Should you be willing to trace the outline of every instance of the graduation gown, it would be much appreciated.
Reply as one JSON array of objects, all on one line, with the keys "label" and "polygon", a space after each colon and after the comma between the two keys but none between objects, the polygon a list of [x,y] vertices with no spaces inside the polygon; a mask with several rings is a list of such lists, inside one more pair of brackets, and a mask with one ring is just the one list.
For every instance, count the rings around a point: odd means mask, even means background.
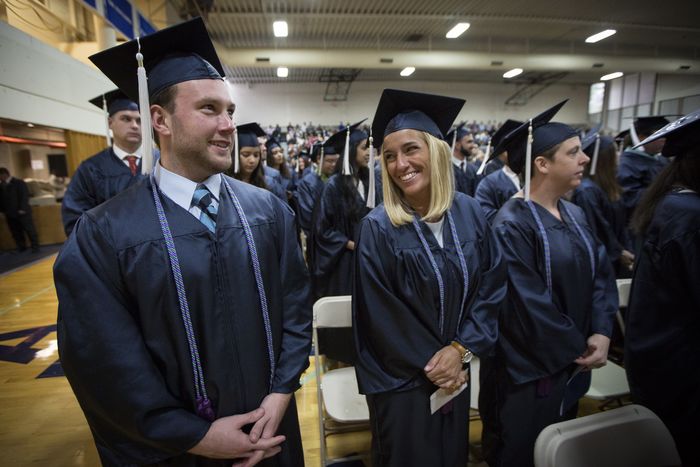
[{"label": "graduation gown", "polygon": [[[562,199],[558,204],[563,222],[535,203],[550,245],[551,261],[552,296],[548,294],[545,267],[544,242],[530,209],[522,198],[510,198],[492,221],[508,267],[508,295],[499,320],[499,338],[495,358],[482,362],[481,386],[493,389],[480,392],[480,411],[484,425],[483,444],[489,465],[533,465],[532,452],[535,440],[542,428],[560,420],[559,414],[575,359],[582,355],[587,347],[587,338],[594,333],[611,336],[618,300],[614,275],[605,248],[597,239],[587,224],[583,210]],[[593,249],[593,270],[585,243],[579,236],[563,205],[576,219]],[[590,373],[582,373],[577,385],[578,399],[588,388]]]},{"label": "graduation gown", "polygon": [[684,465],[700,465],[700,451],[696,445],[700,436],[700,371],[700,266],[700,194],[689,192],[668,194],[657,206],[651,223],[644,238],[643,247],[639,253],[632,283],[626,327],[625,346],[625,366],[634,402],[649,408],[662,419],[673,435]]},{"label": "graduation gown", "polygon": [[[367,395],[372,425],[374,466],[442,466],[467,465],[469,393],[468,388],[443,409],[431,416],[429,397],[438,388],[426,378],[423,368],[435,353],[455,339],[478,356],[486,356],[491,352],[497,337],[498,309],[506,294],[506,272],[496,240],[476,201],[458,192],[450,209],[460,244],[455,246],[446,215],[443,221],[443,249],[425,223],[420,225],[444,282],[444,324],[442,332],[439,325],[440,297],[438,280],[412,224],[393,227],[382,205],[377,207],[363,221],[360,227],[355,262],[353,300],[353,328],[358,354],[356,370],[360,392]],[[456,248],[463,250],[470,286],[462,309],[463,277]]]},{"label": "graduation gown", "polygon": [[461,170],[460,167],[453,163],[455,179],[455,190],[457,191],[473,197],[475,193],[478,182],[478,178],[476,174],[476,171],[473,166],[465,161],[466,166],[466,170]]},{"label": "graduation gown", "polygon": [[492,222],[501,206],[516,193],[520,190],[507,175],[501,169],[484,177],[479,184],[476,191],[475,197],[480,204],[486,218],[490,222]]},{"label": "graduation gown", "polygon": [[646,189],[667,164],[667,160],[659,156],[654,156],[640,150],[636,150],[629,148],[620,155],[617,176],[617,180],[623,190],[622,197],[622,201],[625,208],[626,219],[630,219],[634,210]]},{"label": "graduation gown", "polygon": [[622,226],[626,224],[622,210],[615,207],[603,190],[590,178],[584,178],[578,188],[573,192],[572,201],[584,211],[588,223],[597,237],[605,247],[609,258],[614,264],[618,261],[623,250],[627,248],[628,243],[626,229]]},{"label": "graduation gown", "polygon": [[504,167],[504,163],[500,158],[495,158],[486,163],[482,177],[482,180],[487,176],[492,173],[500,170]]},{"label": "graduation gown", "polygon": [[78,219],[84,212],[97,206],[133,185],[144,177],[141,173],[141,163],[139,158],[138,171],[134,177],[128,166],[117,158],[112,148],[110,147],[85,160],[79,165],[68,186],[62,202],[62,218],[65,232],[67,236],[71,233]]},{"label": "graduation gown", "polygon": [[[345,205],[342,194],[343,175],[337,174],[331,177],[325,185],[317,207],[313,215],[311,233],[312,262],[310,268],[315,299],[326,296],[350,295],[352,288],[353,252],[346,247],[348,241],[354,240],[357,225],[349,219],[350,207]],[[369,211],[359,193],[355,190],[355,206],[365,214]]]},{"label": "graduation gown", "polygon": [[456,339],[478,356],[488,356],[497,340],[498,310],[506,294],[506,270],[494,235],[475,200],[456,192],[451,211],[467,265],[469,288],[462,319],[458,322],[463,291],[461,267],[446,218],[443,229],[444,249],[440,247],[427,226],[421,222],[421,227],[445,283],[445,319],[443,333],[439,328],[440,299],[437,279],[413,226],[409,223],[397,228],[392,225],[382,205],[377,207],[361,223],[356,252],[353,297],[353,326],[358,352],[357,374],[360,392],[370,394],[404,390],[425,382],[423,367],[439,349]]},{"label": "graduation gown", "polygon": [[280,172],[276,169],[269,167],[265,165],[264,170],[265,180],[267,185],[267,189],[280,199],[287,202],[286,192],[281,180],[281,176]]},{"label": "graduation gown", "polygon": [[[211,423],[195,415],[193,367],[166,248],[153,201],[151,179],[147,179],[82,216],[54,264],[54,275],[59,302],[58,319],[58,341],[62,365],[90,426],[104,465],[142,465],[158,463],[180,466],[209,465],[230,465],[232,461],[218,461],[196,457],[185,453],[202,439]],[[242,225],[222,184],[216,234],[211,233],[200,221],[162,194],[161,199],[178,255],[208,393],[217,418],[247,412],[257,408],[269,392],[292,393],[299,387],[299,377],[307,366],[310,348],[311,312],[307,272],[295,237],[293,216],[289,208],[266,191],[227,177],[245,212],[254,237],[268,304],[276,368],[271,387],[266,335],[251,263]],[[293,399],[278,431],[287,436],[282,453],[260,465],[296,466],[303,462],[296,411]]]},{"label": "graduation gown", "polygon": [[298,184],[294,195],[297,201],[298,215],[297,220],[301,229],[308,237],[310,234],[313,210],[323,190],[324,183],[319,175],[314,172],[309,172]]}]

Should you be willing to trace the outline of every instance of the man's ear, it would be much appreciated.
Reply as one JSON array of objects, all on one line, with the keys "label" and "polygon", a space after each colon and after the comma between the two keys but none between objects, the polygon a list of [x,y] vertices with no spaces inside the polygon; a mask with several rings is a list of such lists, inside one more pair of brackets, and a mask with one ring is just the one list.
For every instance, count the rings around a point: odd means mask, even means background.
[{"label": "man's ear", "polygon": [[539,173],[546,174],[548,173],[549,165],[551,161],[546,158],[542,156],[539,156],[535,158],[534,163],[534,167]]},{"label": "man's ear", "polygon": [[171,136],[171,129],[172,119],[170,115],[167,110],[162,107],[158,105],[152,105],[150,109],[151,110],[152,126],[154,131],[163,136]]}]

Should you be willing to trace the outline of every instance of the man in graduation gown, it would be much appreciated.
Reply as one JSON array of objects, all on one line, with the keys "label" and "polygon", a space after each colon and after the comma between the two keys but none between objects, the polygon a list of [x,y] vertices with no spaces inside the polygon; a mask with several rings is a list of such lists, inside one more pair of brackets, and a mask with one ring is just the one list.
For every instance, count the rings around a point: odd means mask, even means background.
[{"label": "man in graduation gown", "polygon": [[[246,465],[303,466],[303,454],[293,393],[299,386],[299,377],[308,365],[311,322],[308,277],[296,239],[291,209],[268,192],[220,174],[231,164],[234,104],[221,77],[223,70],[200,17],[139,39],[146,58],[153,127],[163,153],[153,175],[87,213],[80,220],[53,268],[59,302],[58,328],[59,348],[63,368],[90,425],[103,465],[231,466],[233,459],[247,458]],[[137,95],[135,65],[136,41],[132,41],[92,56],[91,60],[129,95]]]},{"label": "man in graduation gown", "polygon": [[112,133],[113,145],[90,157],[81,163],[72,178],[62,201],[62,219],[66,236],[70,234],[82,213],[106,201],[135,183],[141,179],[141,134],[139,109],[136,103],[117,89],[104,95],[94,98],[90,102],[102,109],[103,101],[107,103],[108,125]]},{"label": "man in graduation gown", "polygon": [[463,123],[446,135],[445,139],[450,145],[454,141],[452,160],[455,167],[455,190],[471,196],[474,196],[478,182],[476,171],[473,166],[469,163],[469,159],[476,144],[470,132],[465,127]]},{"label": "man in graduation gown", "polygon": [[[480,204],[488,221],[491,222],[502,205],[520,189],[520,179],[507,164],[508,153],[505,147],[501,144],[506,135],[519,126],[522,122],[507,120],[491,138],[491,142],[494,148],[493,154],[485,166],[484,173],[489,173],[480,181],[477,187],[475,197]],[[493,168],[497,166],[501,167],[488,172],[489,167]]]},{"label": "man in graduation gown", "polygon": [[639,252],[631,287],[625,339],[625,366],[633,401],[650,409],[661,418],[673,436],[684,466],[700,466],[700,423],[700,310],[700,183],[700,109],[665,127],[650,137],[649,143],[658,138],[666,138],[662,156],[674,157],[666,177],[657,180],[650,189],[657,195],[639,205],[635,227],[644,233],[642,247]]},{"label": "man in graduation gown", "polygon": [[304,176],[297,186],[295,193],[295,197],[297,201],[298,215],[298,222],[302,231],[309,238],[313,211],[317,201],[320,197],[325,183],[336,170],[336,166],[339,156],[333,147],[329,145],[323,147],[323,155],[319,158],[322,151],[320,142],[314,149],[311,156],[313,162],[319,164],[319,171],[312,170]]},{"label": "man in graduation gown", "polygon": [[39,244],[37,232],[33,222],[31,206],[29,204],[30,193],[26,183],[22,180],[11,176],[8,170],[4,167],[0,167],[0,211],[4,214],[9,229],[16,244],[18,252],[26,251],[26,243],[25,234],[29,239],[33,253],[39,251]]}]

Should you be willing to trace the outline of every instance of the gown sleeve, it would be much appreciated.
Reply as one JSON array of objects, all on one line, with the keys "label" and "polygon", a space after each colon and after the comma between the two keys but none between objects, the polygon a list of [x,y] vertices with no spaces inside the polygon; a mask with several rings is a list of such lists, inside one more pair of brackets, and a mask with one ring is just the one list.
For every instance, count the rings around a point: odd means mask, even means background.
[{"label": "gown sleeve", "polygon": [[296,234],[293,214],[288,206],[276,203],[278,222],[278,238],[280,238],[280,275],[282,282],[283,297],[282,316],[282,342],[272,386],[272,392],[289,394],[293,392],[300,387],[299,380],[302,373],[308,367],[311,344],[312,307],[311,303],[309,275],[303,260]]},{"label": "gown sleeve", "polygon": [[491,178],[487,176],[481,181],[476,190],[475,198],[479,203],[488,222],[492,222],[496,215],[499,209],[496,190]]},{"label": "gown sleeve", "polygon": [[561,311],[549,294],[545,279],[538,266],[538,256],[542,256],[536,232],[518,223],[504,222],[496,227],[497,235],[508,269],[508,303],[502,310],[499,330],[503,336],[502,343],[510,375],[517,384],[526,383],[555,373],[566,367],[582,354],[586,347],[587,337],[580,332],[571,318]]},{"label": "gown sleeve", "polygon": [[120,276],[120,263],[112,242],[100,229],[89,215],[84,215],[64,246],[54,267],[54,277],[59,301],[57,326],[60,358],[63,368],[99,444],[99,439],[124,458],[124,463],[150,464],[184,453],[198,443],[208,431],[210,424],[197,416],[179,400],[170,393],[147,348],[135,317],[135,300],[128,294]]}]

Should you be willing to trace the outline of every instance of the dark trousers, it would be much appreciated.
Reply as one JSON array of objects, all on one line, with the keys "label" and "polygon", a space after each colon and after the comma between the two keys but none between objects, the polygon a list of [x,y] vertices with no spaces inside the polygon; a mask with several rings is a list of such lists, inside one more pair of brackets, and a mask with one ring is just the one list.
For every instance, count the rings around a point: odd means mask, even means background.
[{"label": "dark trousers", "polygon": [[19,251],[26,250],[26,246],[25,233],[28,238],[33,249],[38,249],[39,245],[38,238],[31,214],[30,212],[16,217],[6,217],[8,226]]},{"label": "dark trousers", "polygon": [[576,416],[577,404],[573,405],[563,416],[559,416],[569,374],[567,369],[550,377],[544,392],[539,381],[516,385],[512,383],[504,368],[494,364],[493,360],[481,361],[481,388],[479,400],[479,409],[483,424],[482,445],[485,459],[490,467],[508,467],[512,466],[523,467],[534,466],[534,445],[539,433],[547,426]]},{"label": "dark trousers", "polygon": [[426,381],[422,386],[406,391],[367,395],[372,435],[372,466],[377,467],[393,466],[400,467],[441,467],[466,467],[468,460],[469,396],[469,387],[451,401],[452,408],[447,414],[440,410],[430,415],[430,396],[437,388]]}]

